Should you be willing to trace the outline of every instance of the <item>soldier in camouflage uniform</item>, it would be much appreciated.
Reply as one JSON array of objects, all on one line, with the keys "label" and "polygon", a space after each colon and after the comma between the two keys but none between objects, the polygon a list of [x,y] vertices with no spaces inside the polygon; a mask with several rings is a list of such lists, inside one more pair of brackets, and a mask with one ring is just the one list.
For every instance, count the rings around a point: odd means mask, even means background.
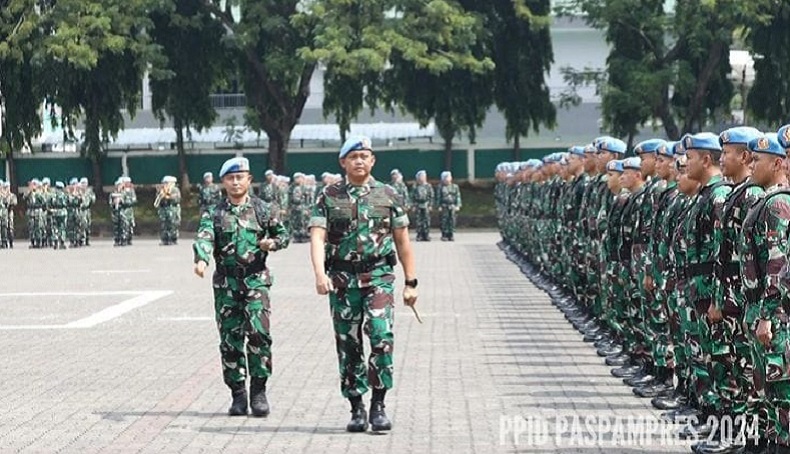
[{"label": "soldier in camouflage uniform", "polygon": [[[749,127],[737,127],[723,131],[718,138],[722,145],[721,166],[723,176],[735,185],[724,204],[720,222],[714,229],[715,243],[719,248],[715,253],[714,272],[716,277],[713,301],[707,310],[710,328],[711,356],[711,374],[716,380],[716,391],[720,400],[719,416],[727,416],[738,422],[747,414],[747,405],[753,406],[748,419],[755,420],[753,379],[750,341],[744,327],[744,308],[745,304],[739,270],[742,260],[737,243],[741,234],[742,223],[747,211],[759,198],[764,191],[750,179],[751,154],[747,148],[749,142],[764,135],[759,131]],[[730,434],[721,432],[714,442],[706,442],[697,452],[717,452],[736,451],[740,448]]]},{"label": "soldier in camouflage uniform", "polygon": [[651,213],[642,215],[653,217],[647,235],[648,241],[645,253],[649,258],[644,263],[644,275],[641,279],[645,296],[644,316],[646,329],[651,340],[650,353],[656,372],[654,382],[635,393],[641,397],[658,397],[663,394],[665,398],[673,390],[674,367],[671,347],[668,311],[667,310],[667,277],[662,271],[670,269],[668,262],[668,239],[671,233],[671,226],[674,222],[671,207],[678,194],[674,155],[674,143],[664,143],[656,148],[656,160],[655,169],[657,178],[664,182],[652,199]]},{"label": "soldier in camouflage uniform", "polygon": [[39,180],[33,178],[28,185],[28,191],[24,194],[24,199],[26,207],[26,215],[31,248],[40,248],[45,246],[46,242],[46,199],[41,190],[41,184]]},{"label": "soldier in camouflage uniform", "polygon": [[176,186],[177,180],[174,176],[165,176],[162,180],[163,185],[160,189],[154,204],[157,212],[160,223],[160,245],[173,245],[177,244],[179,233],[181,217],[181,206],[180,208],[181,194],[179,188]]},{"label": "soldier in camouflage uniform", "polygon": [[742,259],[740,271],[746,303],[744,321],[749,330],[752,352],[755,391],[760,397],[758,408],[762,432],[760,445],[765,445],[767,441],[776,444],[774,452],[781,453],[790,452],[790,435],[788,431],[790,404],[790,336],[787,277],[789,268],[787,238],[790,231],[790,195],[787,176],[783,168],[786,158],[786,148],[790,147],[790,125],[781,127],[779,133],[781,144],[774,137],[764,136],[751,140],[747,146],[752,153],[752,180],[766,191],[746,214],[738,244]]},{"label": "soldier in camouflage uniform", "polygon": [[[370,425],[373,431],[391,430],[391,423],[385,412],[384,400],[387,390],[393,387],[393,320],[396,253],[403,265],[405,278],[404,304],[415,305],[417,297],[417,281],[408,233],[409,220],[400,198],[393,188],[370,177],[375,160],[369,138],[352,136],[343,145],[339,153],[340,165],[346,172],[346,180],[327,187],[317,199],[309,225],[311,229],[311,256],[316,279],[316,291],[322,295],[328,294],[334,324],[342,393],[351,403],[352,417],[346,428],[351,432],[364,432]],[[370,416],[368,420],[362,398],[371,387],[372,392]],[[371,353],[366,365],[363,346],[363,333],[369,337]]]},{"label": "soldier in camouflage uniform", "polygon": [[268,378],[272,375],[269,292],[274,279],[266,265],[267,254],[288,247],[289,237],[286,228],[271,209],[271,205],[251,195],[249,191],[252,178],[250,174],[249,161],[245,158],[233,158],[224,163],[219,173],[227,197],[202,213],[193,249],[196,274],[202,278],[211,258],[215,258],[216,266],[212,281],[216,322],[219,332],[224,383],[231,389],[232,403],[228,411],[231,416],[246,415],[248,411],[247,375],[251,376],[249,390],[249,406],[254,416],[268,416],[270,409],[265,393]]},{"label": "soldier in camouflage uniform", "polygon": [[259,193],[262,200],[268,203],[276,203],[278,190],[277,185],[277,177],[272,170],[265,170],[264,177],[265,181],[261,184]]},{"label": "soldier in camouflage uniform", "polygon": [[65,187],[64,183],[56,180],[55,189],[52,193],[50,201],[50,206],[52,218],[52,247],[55,249],[66,249],[65,243],[67,235],[68,196],[65,191]]},{"label": "soldier in camouflage uniform", "polygon": [[96,201],[96,195],[92,187],[89,187],[87,177],[82,177],[79,181],[80,191],[82,195],[82,201],[81,208],[84,228],[84,232],[82,236],[85,245],[90,247],[90,239],[92,227],[92,207]]},{"label": "soldier in camouflage uniform", "polygon": [[203,184],[199,187],[198,202],[201,213],[206,210],[211,206],[222,200],[222,190],[221,186],[213,182],[213,174],[210,172],[205,172],[203,176]]},{"label": "soldier in camouflage uniform", "polygon": [[403,176],[398,169],[394,169],[390,171],[391,180],[390,184],[401,197],[403,206],[408,210],[410,207],[410,199],[409,190],[407,186],[403,180]]},{"label": "soldier in camouflage uniform", "polygon": [[7,181],[0,181],[0,249],[9,248],[13,248],[14,240],[14,210],[17,204],[17,196],[10,191],[10,183]]},{"label": "soldier in camouflage uniform", "polygon": [[304,174],[300,172],[296,172],[293,176],[293,182],[290,188],[288,200],[289,218],[291,231],[294,242],[299,243],[305,242],[308,238],[307,231],[307,220],[304,215],[305,189],[304,182],[305,178]]},{"label": "soldier in camouflage uniform", "polygon": [[416,181],[411,193],[412,207],[414,211],[416,227],[416,241],[430,241],[430,223],[431,211],[434,200],[434,192],[433,188],[427,181],[427,174],[423,169],[416,173],[415,177]]},{"label": "soldier in camouflage uniform", "polygon": [[448,171],[441,172],[441,181],[437,186],[436,191],[437,205],[441,212],[440,224],[442,235],[442,241],[454,241],[454,234],[456,223],[457,212],[461,209],[462,205],[461,191],[458,185],[452,182],[452,174]]},{"label": "soldier in camouflage uniform", "polygon": [[110,209],[111,220],[114,242],[114,246],[120,246],[125,245],[125,234],[122,220],[123,200],[123,184],[121,178],[118,178],[115,182],[113,192],[112,190],[108,196],[108,202]]},{"label": "soldier in camouflage uniform", "polygon": [[714,234],[716,226],[720,226],[725,201],[732,190],[732,186],[723,179],[719,165],[722,150],[718,135],[707,133],[684,136],[683,144],[687,154],[687,176],[700,183],[701,189],[685,221],[684,232],[679,243],[685,254],[685,268],[678,270],[686,282],[686,304],[681,310],[681,325],[685,335],[685,345],[691,368],[691,389],[693,400],[702,414],[701,423],[695,427],[687,426],[681,436],[707,436],[714,428],[705,422],[708,417],[719,413],[720,401],[717,387],[722,379],[711,374],[711,359],[713,348],[707,314],[715,296],[714,292],[718,285],[714,273],[715,253],[720,250],[720,236]]}]

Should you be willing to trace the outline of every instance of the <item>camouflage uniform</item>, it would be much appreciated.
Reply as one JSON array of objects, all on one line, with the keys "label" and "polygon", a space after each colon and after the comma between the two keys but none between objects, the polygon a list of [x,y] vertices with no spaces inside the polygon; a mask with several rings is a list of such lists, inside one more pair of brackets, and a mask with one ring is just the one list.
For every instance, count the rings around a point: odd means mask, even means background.
[{"label": "camouflage uniform", "polygon": [[434,191],[432,186],[426,182],[425,184],[416,184],[412,190],[412,194],[411,198],[415,212],[415,220],[417,237],[417,241],[426,241],[430,240],[430,215],[432,206],[434,199]]},{"label": "camouflage uniform", "polygon": [[[765,437],[786,446],[790,444],[790,434],[787,429],[790,422],[790,342],[790,328],[787,279],[789,269],[787,236],[790,231],[790,194],[787,187],[778,185],[767,189],[758,202],[750,209],[743,222],[742,232],[738,243],[742,259],[740,272],[746,299],[745,328],[749,330],[753,357],[755,390],[760,399],[759,420],[766,423]],[[760,319],[772,321],[773,335],[769,348],[764,346],[753,336]]]},{"label": "camouflage uniform", "polygon": [[242,204],[233,205],[226,199],[208,209],[202,213],[193,249],[195,263],[202,261],[208,264],[213,255],[216,262],[216,270],[212,276],[216,322],[219,332],[224,383],[233,390],[244,387],[247,374],[255,378],[267,378],[272,374],[269,291],[274,279],[266,265],[267,252],[261,250],[258,243],[266,237],[274,240],[274,251],[288,247],[289,237],[284,225],[271,210],[271,205],[259,199],[252,197]]},{"label": "camouflage uniform", "polygon": [[61,248],[65,248],[65,243],[67,235],[68,195],[62,189],[58,189],[52,192],[50,199],[50,203],[52,219],[52,246],[56,249]]},{"label": "camouflage uniform", "polygon": [[[317,200],[308,226],[327,229],[325,252],[327,273],[335,289],[329,298],[335,333],[342,393],[345,398],[361,396],[371,389],[390,389],[393,385],[393,362],[392,355],[394,338],[392,333],[395,277],[392,269],[396,262],[392,230],[409,226],[409,220],[398,195],[393,188],[371,178],[365,186],[353,186],[344,181],[326,187]],[[369,336],[371,352],[366,368],[363,346],[363,332]]]},{"label": "camouflage uniform", "polygon": [[216,204],[222,200],[222,188],[220,185],[212,183],[213,184],[204,184],[200,186],[198,200],[199,206],[201,212]]},{"label": "camouflage uniform", "polygon": [[456,217],[457,211],[462,207],[461,193],[458,185],[454,183],[449,184],[441,183],[436,188],[437,205],[439,206],[441,212],[440,227],[442,234],[442,239],[454,240],[454,234],[456,222]]},{"label": "camouflage uniform", "polygon": [[27,219],[30,242],[32,248],[39,248],[45,246],[46,238],[46,205],[47,201],[41,190],[36,189],[30,191],[25,194],[25,199],[27,210]]},{"label": "camouflage uniform", "polygon": [[278,202],[277,197],[279,190],[275,181],[271,182],[266,181],[260,185],[260,198],[264,201],[268,203],[274,203]]},{"label": "camouflage uniform", "polygon": [[687,282],[687,303],[682,312],[683,328],[692,371],[692,380],[694,395],[701,409],[708,413],[715,413],[721,404],[716,387],[721,378],[712,376],[710,366],[711,356],[714,352],[710,336],[710,328],[706,314],[714,298],[714,291],[717,285],[713,271],[716,257],[715,253],[721,246],[716,242],[722,238],[714,234],[715,227],[721,224],[721,218],[725,200],[733,188],[725,183],[721,175],[716,175],[709,180],[696,197],[687,218],[681,245],[685,251],[686,265],[683,274]]},{"label": "camouflage uniform", "polygon": [[293,238],[297,242],[303,242],[308,238],[307,231],[307,220],[304,211],[305,194],[306,190],[303,184],[294,183],[290,190],[289,197],[289,216],[290,226]]},{"label": "camouflage uniform", "polygon": [[396,191],[401,198],[402,203],[405,209],[409,209],[411,203],[410,200],[409,190],[406,184],[402,180],[394,182],[390,183],[390,184]]},{"label": "camouflage uniform", "polygon": [[735,186],[724,204],[720,225],[714,231],[718,248],[714,270],[717,278],[714,305],[722,314],[722,320],[711,324],[711,338],[713,345],[713,362],[714,376],[723,377],[718,389],[722,404],[723,414],[737,415],[746,413],[749,399],[754,394],[753,379],[753,368],[750,343],[744,324],[745,297],[743,293],[740,272],[740,264],[743,260],[738,245],[741,234],[743,221],[749,209],[762,195],[764,190],[748,179]]},{"label": "camouflage uniform", "polygon": [[160,223],[160,239],[163,245],[176,244],[179,237],[179,233],[181,218],[181,206],[180,208],[181,195],[180,190],[174,186],[170,188],[168,196],[162,198],[158,208],[158,216]]}]

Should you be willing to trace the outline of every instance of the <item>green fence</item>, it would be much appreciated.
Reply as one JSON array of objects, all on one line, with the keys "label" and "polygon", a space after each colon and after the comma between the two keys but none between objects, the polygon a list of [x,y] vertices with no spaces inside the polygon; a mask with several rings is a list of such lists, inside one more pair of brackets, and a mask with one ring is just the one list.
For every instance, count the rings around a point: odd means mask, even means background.
[{"label": "green fence", "polygon": [[[92,166],[90,160],[76,156],[43,154],[20,156],[15,159],[17,180],[21,185],[33,178],[49,177],[54,181],[60,180],[66,182],[72,177],[87,177],[92,180]],[[444,151],[440,149],[395,149],[377,151],[374,175],[377,179],[388,180],[390,170],[397,167],[409,181],[418,170],[426,170],[430,179],[438,179],[440,172],[444,170]],[[191,183],[201,182],[203,172],[210,171],[216,175],[224,161],[238,154],[244,155],[250,159],[255,179],[260,181],[268,164],[268,154],[263,150],[252,149],[187,153],[187,169]],[[161,152],[129,152],[126,156],[126,164],[129,174],[137,184],[158,184],[164,175],[179,175],[178,156],[170,150]],[[471,173],[469,163],[473,163],[475,179],[493,178],[495,166],[500,162],[513,160],[512,149],[476,149],[472,160],[466,149],[457,149],[452,152],[452,171],[455,178],[461,180],[468,179]],[[298,171],[319,176],[323,171],[340,172],[336,151],[290,152],[287,157],[288,174]],[[110,186],[123,171],[123,155],[115,153],[104,158],[101,166],[103,185]],[[520,154],[521,160],[540,157],[550,153],[565,150],[564,149],[523,149]],[[0,159],[0,178],[6,179],[5,162]]]}]

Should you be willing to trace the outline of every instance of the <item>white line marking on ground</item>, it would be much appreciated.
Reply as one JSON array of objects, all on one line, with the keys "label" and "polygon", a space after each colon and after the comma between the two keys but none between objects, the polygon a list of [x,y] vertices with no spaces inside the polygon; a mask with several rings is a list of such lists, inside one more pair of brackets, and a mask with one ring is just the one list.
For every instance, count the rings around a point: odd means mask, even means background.
[{"label": "white line marking on ground", "polygon": [[120,291],[116,292],[35,292],[13,293],[0,293],[0,297],[23,297],[46,296],[107,296],[136,295],[119,303],[108,307],[87,317],[61,325],[0,325],[0,330],[45,329],[70,329],[89,328],[116,318],[128,312],[174,293],[171,291]]},{"label": "white line marking on ground", "polygon": [[215,321],[214,317],[203,316],[199,316],[189,317],[185,316],[183,317],[171,317],[159,318],[158,321]]},{"label": "white line marking on ground", "polygon": [[150,269],[128,270],[119,269],[121,270],[92,270],[91,273],[100,274],[117,274],[138,273],[147,273],[151,271]]}]

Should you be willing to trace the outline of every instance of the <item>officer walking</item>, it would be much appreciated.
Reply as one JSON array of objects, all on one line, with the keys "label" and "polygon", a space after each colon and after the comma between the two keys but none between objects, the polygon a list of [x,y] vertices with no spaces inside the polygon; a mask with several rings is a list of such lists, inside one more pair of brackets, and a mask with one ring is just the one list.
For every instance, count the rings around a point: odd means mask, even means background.
[{"label": "officer walking", "polygon": [[[346,174],[346,179],[325,188],[316,201],[309,224],[311,239],[311,256],[318,294],[328,295],[334,326],[343,396],[350,400],[352,417],[347,426],[348,432],[364,432],[370,426],[373,431],[389,431],[392,425],[385,412],[384,400],[387,390],[393,387],[393,321],[396,254],[403,264],[405,279],[404,304],[415,305],[417,298],[415,266],[408,234],[409,221],[400,197],[392,187],[377,181],[370,176],[376,160],[368,137],[351,137],[343,145],[339,154],[339,161]],[[368,420],[362,397],[372,387],[371,414]],[[371,353],[367,363],[364,358],[363,332],[369,337]]]},{"label": "officer walking", "polygon": [[247,415],[248,400],[246,380],[248,370],[251,377],[249,391],[249,406],[254,416],[268,416],[270,409],[265,393],[267,380],[271,373],[270,299],[269,292],[273,279],[266,265],[268,253],[286,248],[289,243],[288,232],[269,204],[249,193],[252,180],[248,158],[233,158],[223,163],[219,175],[227,197],[202,213],[194,245],[194,273],[202,278],[212,256],[216,259],[216,268],[213,277],[215,316],[220,336],[220,345],[224,382],[231,389],[232,403],[228,411],[231,416]]}]

